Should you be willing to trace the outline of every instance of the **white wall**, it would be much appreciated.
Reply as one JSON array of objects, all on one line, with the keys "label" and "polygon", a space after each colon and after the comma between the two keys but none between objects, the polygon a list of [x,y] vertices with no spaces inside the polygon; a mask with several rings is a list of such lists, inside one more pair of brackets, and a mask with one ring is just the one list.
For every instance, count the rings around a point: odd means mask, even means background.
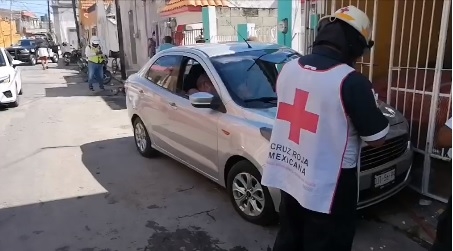
[{"label": "white wall", "polygon": [[97,29],[98,37],[101,42],[101,47],[106,54],[110,50],[115,51],[119,51],[118,35],[116,23],[116,20],[106,17],[105,6],[103,0],[98,0],[96,8],[97,12]]},{"label": "white wall", "polygon": [[[124,45],[126,64],[126,68],[131,71],[138,71],[148,60],[148,38],[151,37],[152,33],[155,29],[155,24],[164,19],[159,16],[159,9],[165,5],[165,1],[161,0],[152,1],[130,0],[128,1],[120,1],[120,6],[122,22],[122,26]],[[133,58],[131,46],[134,42],[136,46],[136,52],[137,62],[133,63]],[[132,21],[134,30],[131,32],[136,35],[131,38],[131,34],[129,19],[129,12],[132,11]]]},{"label": "white wall", "polygon": [[182,12],[184,13],[179,13],[171,16],[174,17],[175,17],[178,25],[182,25],[193,24],[202,23],[202,13],[200,12]]},{"label": "white wall", "polygon": [[[279,0],[228,0],[229,4],[230,2],[231,7],[242,8],[277,8],[277,1]],[[280,0],[283,1],[285,0]]]},{"label": "white wall", "polygon": [[[67,7],[53,7],[53,16],[55,33],[60,43],[61,42],[68,42],[70,39],[69,34],[69,30],[70,28],[75,29],[74,15],[73,14],[72,7],[64,5]],[[77,46],[76,44],[73,46]],[[69,3],[70,5],[70,0]]]}]

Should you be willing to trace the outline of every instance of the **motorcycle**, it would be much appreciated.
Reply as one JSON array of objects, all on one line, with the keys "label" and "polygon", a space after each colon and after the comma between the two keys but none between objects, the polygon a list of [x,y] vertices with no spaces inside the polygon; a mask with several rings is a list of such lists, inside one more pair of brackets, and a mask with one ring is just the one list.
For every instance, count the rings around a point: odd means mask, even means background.
[{"label": "motorcycle", "polygon": [[79,61],[79,60],[82,56],[82,55],[81,51],[77,49],[74,49],[70,52],[65,52],[63,55],[65,65],[67,66],[71,63],[75,63]]},{"label": "motorcycle", "polygon": [[[103,77],[103,84],[106,85],[110,83],[112,79],[112,73],[107,69],[108,59],[108,58],[105,54],[104,56],[103,71],[104,72]],[[88,81],[88,60],[85,58],[80,58],[79,62],[78,60],[79,71],[84,74],[85,74],[85,81]]]}]

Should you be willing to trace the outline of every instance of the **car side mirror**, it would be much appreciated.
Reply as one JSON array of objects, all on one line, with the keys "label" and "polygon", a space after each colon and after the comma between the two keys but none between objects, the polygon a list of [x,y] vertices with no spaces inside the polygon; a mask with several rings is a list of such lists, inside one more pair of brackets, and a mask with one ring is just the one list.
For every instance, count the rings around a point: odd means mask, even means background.
[{"label": "car side mirror", "polygon": [[214,95],[211,94],[206,92],[196,92],[198,93],[191,94],[189,97],[189,99],[192,105],[193,106],[197,108],[213,108],[213,104],[212,104],[214,99]]}]

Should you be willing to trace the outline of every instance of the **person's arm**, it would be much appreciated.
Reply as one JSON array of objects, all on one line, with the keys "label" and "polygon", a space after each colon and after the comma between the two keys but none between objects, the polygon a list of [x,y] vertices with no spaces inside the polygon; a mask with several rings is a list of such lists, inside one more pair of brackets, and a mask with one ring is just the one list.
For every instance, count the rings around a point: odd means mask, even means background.
[{"label": "person's arm", "polygon": [[345,111],[362,140],[371,146],[376,147],[380,146],[385,142],[385,138],[389,130],[389,122],[377,106],[373,91],[371,82],[364,76],[357,72],[354,72],[345,78],[341,91],[343,103]]},{"label": "person's arm", "polygon": [[451,148],[452,146],[452,118],[450,118],[445,124],[444,126],[440,128],[437,135],[437,139],[436,146],[440,148]]}]

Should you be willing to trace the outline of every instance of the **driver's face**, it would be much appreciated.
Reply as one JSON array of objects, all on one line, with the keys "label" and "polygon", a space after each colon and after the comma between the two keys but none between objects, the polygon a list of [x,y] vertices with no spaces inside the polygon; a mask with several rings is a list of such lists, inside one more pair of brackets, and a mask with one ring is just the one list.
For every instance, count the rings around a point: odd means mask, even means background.
[{"label": "driver's face", "polygon": [[197,83],[199,91],[203,92],[207,92],[213,94],[217,93],[210,79],[207,75],[203,74],[204,75],[201,75],[197,81]]}]

